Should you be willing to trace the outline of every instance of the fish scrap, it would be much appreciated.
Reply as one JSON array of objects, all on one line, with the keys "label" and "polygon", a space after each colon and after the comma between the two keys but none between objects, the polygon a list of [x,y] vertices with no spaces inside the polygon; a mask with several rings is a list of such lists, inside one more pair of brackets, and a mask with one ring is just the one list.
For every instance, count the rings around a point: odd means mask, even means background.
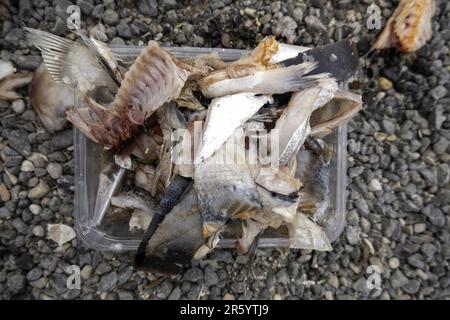
[{"label": "fish scrap", "polygon": [[[73,42],[32,30],[27,30],[37,38],[32,43],[42,51],[47,72],[58,85],[69,86],[82,98],[78,104],[71,100],[52,113],[66,109],[66,118],[91,140],[101,146],[110,166],[103,179],[116,175],[122,179],[117,184],[110,181],[108,190],[109,216],[126,217],[130,232],[142,238],[133,263],[136,269],[167,274],[179,273],[192,259],[202,259],[219,245],[223,234],[235,227],[235,247],[240,254],[246,254],[257,246],[259,236],[270,230],[288,230],[290,248],[332,251],[325,223],[329,206],[329,185],[330,151],[323,139],[335,127],[347,121],[359,111],[362,105],[361,97],[357,94],[339,90],[338,82],[346,80],[356,73],[358,56],[355,46],[349,41],[343,41],[323,47],[310,49],[279,44],[274,37],[267,37],[251,52],[230,63],[221,60],[217,54],[202,55],[187,59],[177,59],[155,41],[150,41],[129,68],[113,55],[107,46],[78,32],[84,43]],[[76,57],[85,57],[99,74],[96,80],[87,76],[81,67],[76,67]],[[109,102],[101,102],[92,91],[106,86],[113,95]],[[70,65],[64,68],[50,56],[55,52]],[[330,61],[329,54],[334,54],[337,58]],[[44,102],[36,103],[43,110]]]},{"label": "fish scrap", "polygon": [[432,33],[432,25],[431,20],[436,10],[436,5],[435,0],[401,0],[399,4],[392,15],[389,19],[384,29],[371,47],[376,50],[395,48],[402,52],[409,53],[419,50],[427,41],[431,39]]}]

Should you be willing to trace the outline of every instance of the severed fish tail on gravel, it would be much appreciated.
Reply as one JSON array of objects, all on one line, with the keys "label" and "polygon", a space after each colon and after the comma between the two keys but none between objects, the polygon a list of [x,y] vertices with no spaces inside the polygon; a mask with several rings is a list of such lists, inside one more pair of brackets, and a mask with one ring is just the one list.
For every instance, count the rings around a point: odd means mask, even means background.
[{"label": "severed fish tail on gravel", "polygon": [[189,72],[177,66],[172,57],[154,41],[150,41],[148,45],[140,55],[127,73],[110,107],[106,108],[87,96],[85,100],[90,112],[84,112],[74,108],[67,112],[67,118],[71,122],[92,140],[102,145],[105,150],[115,150],[120,148],[124,142],[131,138],[144,123],[144,121],[164,104],[178,97],[189,75]]}]

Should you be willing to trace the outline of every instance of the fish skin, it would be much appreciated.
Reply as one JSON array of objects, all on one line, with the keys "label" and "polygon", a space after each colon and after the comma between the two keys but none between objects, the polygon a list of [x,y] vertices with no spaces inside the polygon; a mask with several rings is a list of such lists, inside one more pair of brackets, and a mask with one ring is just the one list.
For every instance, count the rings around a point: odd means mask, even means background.
[{"label": "fish skin", "polygon": [[357,114],[362,108],[363,103],[361,95],[346,91],[337,91],[332,100],[322,107],[314,111],[311,116],[310,122],[311,130],[310,135],[318,137],[322,137],[332,132],[332,129],[349,120]]},{"label": "fish skin", "polygon": [[283,165],[287,164],[295,155],[311,131],[310,124],[310,118],[313,112],[327,103],[333,98],[335,93],[339,89],[335,80],[327,85],[310,88],[294,93],[289,101],[288,106],[284,109],[282,114],[276,123],[275,128],[279,133],[279,163]]},{"label": "fish skin", "polygon": [[235,131],[235,129],[241,126],[257,112],[261,107],[267,103],[272,103],[273,99],[269,96],[257,96],[252,93],[244,93],[246,92],[213,99],[208,110],[205,122],[204,131],[202,139],[202,143],[199,149],[195,162],[197,164],[204,161],[220,148],[223,144]]},{"label": "fish skin", "polygon": [[[194,174],[194,187],[197,192],[198,196],[200,210],[203,223],[203,236],[206,238],[221,229],[228,219],[243,212],[257,211],[261,208],[255,183],[252,176],[251,171],[246,161],[246,154],[245,145],[243,141],[244,134],[242,128],[237,128],[235,133],[215,154],[196,166]],[[233,152],[229,152],[230,149],[229,144],[236,148]]]},{"label": "fish skin", "polygon": [[[188,189],[190,191],[191,180],[175,175],[159,203],[159,206],[154,213],[151,221],[138,247],[134,261],[134,267],[139,270],[146,270],[151,269],[154,260],[171,264],[171,262],[163,259],[168,256],[164,254],[164,252],[170,249],[163,250],[163,256],[149,261],[148,256],[152,254],[152,246],[149,245],[159,228],[164,222],[168,214],[174,211],[174,208],[180,204],[179,200],[184,199]],[[170,257],[174,259],[172,267],[179,271],[179,263],[176,262],[176,256],[180,255],[184,260],[187,255],[182,253],[178,254],[175,251],[175,256]],[[171,226],[174,223],[168,223],[170,231],[176,229]],[[181,207],[185,210],[192,207],[189,207],[185,204]],[[178,238],[179,234],[178,232],[173,238]],[[181,227],[185,226],[187,224],[182,224]],[[165,273],[161,270],[157,272]],[[163,241],[165,244],[167,241]],[[194,249],[193,255],[196,249]]]},{"label": "fish skin", "polygon": [[199,248],[206,242],[202,235],[200,215],[196,212],[197,202],[197,196],[194,189],[190,188],[180,200],[176,206],[171,210],[160,224],[151,238],[145,245],[145,256],[142,262],[136,266],[138,270],[162,273],[163,274],[175,274],[181,272],[184,266],[190,262]]},{"label": "fish skin", "polygon": [[[304,52],[299,53],[296,57],[282,61],[280,64],[286,66],[296,65],[308,61],[313,61],[319,64],[316,68],[307,75],[313,75],[325,72],[329,73],[338,81],[343,81],[347,80],[356,73],[359,63],[359,58],[358,51],[355,44],[349,40],[342,40],[325,46],[313,48]],[[334,56],[334,60],[330,58]]]}]

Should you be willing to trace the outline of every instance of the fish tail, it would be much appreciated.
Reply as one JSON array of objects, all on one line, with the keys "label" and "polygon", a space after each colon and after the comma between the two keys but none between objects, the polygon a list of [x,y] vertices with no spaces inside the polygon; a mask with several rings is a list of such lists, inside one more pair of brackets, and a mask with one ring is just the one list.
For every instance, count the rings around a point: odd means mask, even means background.
[{"label": "fish tail", "polygon": [[41,51],[45,65],[53,80],[60,83],[64,83],[63,79],[64,77],[64,69],[69,52],[73,49],[73,45],[76,45],[76,42],[60,37],[44,31],[28,27],[24,27],[26,34],[26,38],[29,43],[37,48]]},{"label": "fish tail", "polygon": [[306,75],[317,67],[317,62],[306,62],[301,64],[274,70],[259,72],[254,75],[259,78],[257,82],[256,88],[258,92],[282,93],[287,92],[293,92],[304,89],[317,86],[324,86],[336,80],[328,73],[323,73],[315,75]]}]

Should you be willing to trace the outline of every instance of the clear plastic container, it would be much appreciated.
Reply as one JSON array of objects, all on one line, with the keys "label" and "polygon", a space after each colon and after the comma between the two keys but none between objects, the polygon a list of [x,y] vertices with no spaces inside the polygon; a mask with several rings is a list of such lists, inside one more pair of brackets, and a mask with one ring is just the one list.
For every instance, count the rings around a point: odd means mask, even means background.
[{"label": "clear plastic container", "polygon": [[[144,233],[131,233],[128,229],[128,223],[105,221],[105,213],[108,208],[110,196],[119,189],[125,170],[120,168],[103,155],[100,147],[88,139],[78,130],[74,128],[75,162],[75,228],[78,236],[87,246],[99,251],[123,252],[136,250]],[[331,242],[339,238],[344,228],[346,219],[345,195],[346,187],[347,126],[343,123],[324,139],[333,150],[330,166],[330,201],[327,213],[326,222],[323,226]],[[225,62],[239,59],[245,50],[197,48],[182,47],[180,48],[165,48],[178,58],[185,58],[204,53],[217,52]],[[289,243],[287,231],[284,227],[279,230],[268,229],[258,240],[258,247],[262,248],[279,247],[287,247]],[[114,54],[125,63],[131,63],[143,48],[141,47],[119,46],[112,46]],[[226,248],[234,247],[236,235],[231,228],[220,241],[219,247]],[[109,168],[106,173],[101,174],[105,167]],[[297,47],[298,52],[303,51],[305,48]]]}]

